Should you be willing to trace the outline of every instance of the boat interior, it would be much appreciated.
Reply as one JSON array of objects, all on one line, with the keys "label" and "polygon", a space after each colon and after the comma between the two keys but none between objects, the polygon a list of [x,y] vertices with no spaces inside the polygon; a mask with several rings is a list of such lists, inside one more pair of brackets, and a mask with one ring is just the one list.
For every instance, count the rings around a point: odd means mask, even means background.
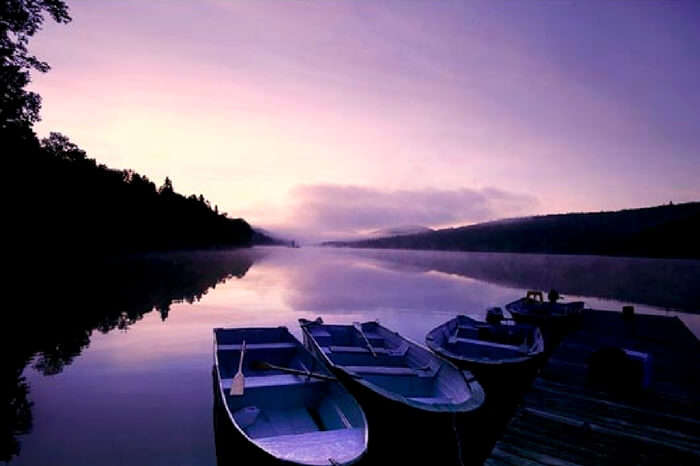
[{"label": "boat interior", "polygon": [[567,302],[555,302],[535,300],[530,298],[522,298],[507,305],[505,308],[512,312],[526,313],[536,315],[567,315],[580,313],[584,307],[583,301]]},{"label": "boat interior", "polygon": [[375,358],[362,335],[353,325],[329,325],[313,323],[307,329],[324,353],[335,365],[340,366],[355,377],[370,383],[384,391],[401,396],[414,403],[427,405],[458,404],[467,401],[471,396],[469,388],[460,372],[424,348],[410,343],[395,333],[374,322],[360,324],[364,334],[375,353]]},{"label": "boat interior", "polygon": [[466,316],[458,316],[429,334],[427,338],[435,346],[443,348],[454,355],[468,359],[487,359],[496,360],[522,357],[531,351],[539,349],[540,345],[536,340],[535,327],[523,324],[513,325],[512,321],[497,324],[493,324],[477,321]]},{"label": "boat interior", "polygon": [[[302,445],[334,444],[334,436],[346,441],[350,433],[360,444],[364,444],[365,421],[360,406],[338,382],[287,373],[281,370],[261,368],[260,361],[283,367],[331,375],[285,328],[264,329],[216,329],[218,367],[224,398],[235,421],[245,433],[263,447],[281,450],[286,448],[299,450]],[[233,378],[238,369],[242,343],[245,338],[246,344],[243,367],[245,379],[245,390],[243,396],[231,396],[229,392]],[[273,439],[274,444],[266,444],[266,439]]]}]

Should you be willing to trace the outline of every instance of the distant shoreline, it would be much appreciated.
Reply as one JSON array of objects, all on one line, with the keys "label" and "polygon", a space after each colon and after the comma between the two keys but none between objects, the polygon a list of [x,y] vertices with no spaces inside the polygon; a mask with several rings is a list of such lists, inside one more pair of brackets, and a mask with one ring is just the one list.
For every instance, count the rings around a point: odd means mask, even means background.
[{"label": "distant shoreline", "polygon": [[649,258],[700,259],[700,201],[681,204],[608,212],[558,214],[484,223],[463,227],[443,229],[424,233],[351,241],[328,241],[320,245],[330,247],[440,251],[584,255]]}]

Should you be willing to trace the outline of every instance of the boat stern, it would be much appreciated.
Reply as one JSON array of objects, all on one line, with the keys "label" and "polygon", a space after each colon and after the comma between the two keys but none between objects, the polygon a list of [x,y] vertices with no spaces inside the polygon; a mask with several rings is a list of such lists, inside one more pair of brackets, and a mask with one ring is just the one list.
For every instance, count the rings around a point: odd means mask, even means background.
[{"label": "boat stern", "polygon": [[347,465],[354,464],[365,454],[367,447],[366,429],[355,427],[357,428],[341,429],[275,437],[268,439],[258,439],[256,443],[261,448],[274,457],[281,460],[297,464],[318,466]]}]

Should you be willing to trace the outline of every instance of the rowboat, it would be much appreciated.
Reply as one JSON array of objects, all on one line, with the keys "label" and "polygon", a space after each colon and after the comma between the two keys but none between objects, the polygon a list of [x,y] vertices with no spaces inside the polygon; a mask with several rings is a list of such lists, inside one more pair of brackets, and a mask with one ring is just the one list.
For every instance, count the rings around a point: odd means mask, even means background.
[{"label": "rowboat", "polygon": [[504,318],[500,307],[487,310],[487,322],[481,322],[464,315],[459,315],[431,330],[426,337],[426,343],[429,348],[444,357],[457,363],[463,363],[479,366],[493,366],[506,365],[510,366],[526,363],[544,352],[544,342],[542,334],[538,327],[526,324],[519,324],[511,319]]},{"label": "rowboat", "polygon": [[327,325],[319,318],[314,321],[300,319],[305,346],[324,361],[333,372],[341,378],[365,388],[380,396],[383,400],[425,412],[445,412],[460,413],[473,411],[483,404],[485,396],[481,386],[469,371],[461,371],[453,364],[420,345],[374,322],[351,325]]},{"label": "rowboat", "polygon": [[528,323],[540,326],[559,325],[576,320],[581,316],[584,306],[583,301],[569,302],[557,302],[556,299],[544,302],[541,291],[528,291],[526,296],[508,304],[505,307],[512,315],[517,322]]},{"label": "rowboat", "polygon": [[[214,368],[217,391],[228,418],[236,431],[266,459],[274,459],[285,463],[309,465],[350,465],[360,459],[367,451],[368,433],[366,417],[357,401],[317,359],[284,327],[271,328],[214,328]],[[245,463],[251,459],[238,457],[239,461]]]}]

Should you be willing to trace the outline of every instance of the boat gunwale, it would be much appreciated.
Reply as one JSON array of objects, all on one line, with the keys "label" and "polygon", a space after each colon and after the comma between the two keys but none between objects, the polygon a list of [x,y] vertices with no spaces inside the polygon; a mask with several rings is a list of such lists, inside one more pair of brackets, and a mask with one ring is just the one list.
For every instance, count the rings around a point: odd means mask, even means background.
[{"label": "boat gunwale", "polygon": [[[231,328],[217,327],[212,329],[213,337],[214,369],[216,376],[216,382],[220,398],[226,412],[231,423],[240,434],[244,437],[247,442],[255,447],[259,451],[281,463],[301,465],[316,466],[309,463],[302,463],[280,458],[264,448],[254,439],[247,434],[238,424],[233,416],[227,402],[219,367],[217,331],[228,330],[239,330],[243,331],[247,330],[268,329],[281,328],[291,335],[297,349],[301,347],[303,351],[308,352],[313,358],[317,357],[303,345],[289,330],[285,325],[280,327],[257,327]],[[362,420],[364,435],[363,448],[360,454],[348,461],[337,464],[349,466],[355,464],[363,458],[367,454],[369,439],[369,427],[365,413],[360,404],[344,385],[338,380],[333,381],[329,380],[328,383],[335,383],[350,396],[353,401],[358,407]],[[332,464],[329,460],[329,466]]]},{"label": "boat gunwale", "polygon": [[437,413],[467,413],[477,410],[483,405],[485,398],[485,393],[483,388],[471,371],[459,368],[453,363],[425,346],[418,343],[409,338],[388,329],[377,322],[369,321],[363,323],[374,323],[388,332],[396,335],[410,344],[426,351],[442,364],[452,368],[460,374],[459,379],[466,385],[470,395],[469,399],[461,403],[434,405],[418,402],[394,392],[386,390],[354,372],[346,370],[344,366],[335,364],[322,349],[308,328],[313,324],[322,325],[329,325],[314,321],[300,322],[305,319],[299,319],[302,330],[312,343],[315,352],[319,354],[323,361],[334,370],[342,372],[345,376],[381,396],[397,403],[426,412]]}]

